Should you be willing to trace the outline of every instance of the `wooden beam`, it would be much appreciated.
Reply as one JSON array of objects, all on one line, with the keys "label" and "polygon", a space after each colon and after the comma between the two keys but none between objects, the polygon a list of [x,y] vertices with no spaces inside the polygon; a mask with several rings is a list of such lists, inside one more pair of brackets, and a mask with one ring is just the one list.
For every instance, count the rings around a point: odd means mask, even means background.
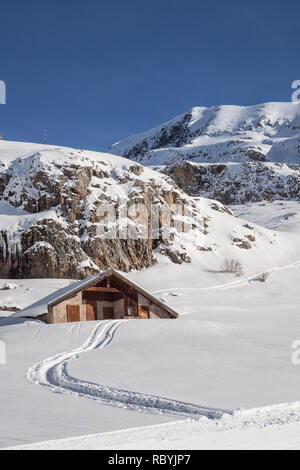
[{"label": "wooden beam", "polygon": [[85,291],[90,292],[105,292],[116,293],[123,294],[120,290],[110,287],[98,287],[94,286],[96,287],[92,287],[85,289]]},{"label": "wooden beam", "polygon": [[128,300],[126,295],[124,295],[124,312],[127,317],[128,314]]}]

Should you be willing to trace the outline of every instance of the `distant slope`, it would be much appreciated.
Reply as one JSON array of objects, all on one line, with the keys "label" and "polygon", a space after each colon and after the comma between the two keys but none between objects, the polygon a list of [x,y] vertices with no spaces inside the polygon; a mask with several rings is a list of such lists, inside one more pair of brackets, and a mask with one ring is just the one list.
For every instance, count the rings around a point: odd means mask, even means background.
[{"label": "distant slope", "polygon": [[259,105],[246,107],[236,106],[195,107],[181,115],[144,133],[133,135],[111,147],[110,152],[138,161],[146,165],[162,165],[178,163],[183,160],[190,160],[200,163],[204,162],[235,161],[242,162],[251,160],[300,163],[300,105],[295,103],[266,103]]},{"label": "distant slope", "polygon": [[155,166],[170,176],[189,195],[213,198],[223,203],[237,204],[252,201],[283,199],[300,199],[300,105],[295,103],[268,103],[260,105],[247,107],[231,106],[220,106],[209,108],[196,107],[184,114],[145,133],[134,135],[112,146],[110,151],[118,155],[122,155],[146,165]]}]

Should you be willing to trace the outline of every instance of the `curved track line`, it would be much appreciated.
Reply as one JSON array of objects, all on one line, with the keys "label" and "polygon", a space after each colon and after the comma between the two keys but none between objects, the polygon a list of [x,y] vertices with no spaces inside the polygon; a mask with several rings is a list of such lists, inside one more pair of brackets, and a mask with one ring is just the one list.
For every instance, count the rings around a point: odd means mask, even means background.
[{"label": "curved track line", "polygon": [[193,287],[176,287],[165,289],[153,291],[153,295],[166,293],[174,291],[178,291],[193,290],[198,289],[196,290],[206,291],[218,289],[227,289],[231,288],[238,287],[245,285],[251,281],[255,280],[259,275],[266,273],[270,273],[279,271],[300,266],[300,260],[290,264],[278,267],[271,268],[264,271],[259,272],[247,278],[240,279],[233,281],[229,283],[206,287],[197,286]]},{"label": "curved track line", "polygon": [[231,415],[233,412],[228,410],[209,408],[168,398],[124,390],[89,382],[72,377],[68,372],[68,364],[71,360],[75,360],[81,355],[92,350],[106,347],[112,340],[117,330],[126,321],[122,320],[116,321],[100,322],[85,343],[80,347],[68,352],[61,353],[40,362],[31,367],[28,371],[27,378],[31,383],[40,385],[50,388],[54,393],[59,393],[92,399],[102,403],[140,411],[148,411],[163,414],[178,415],[195,418],[206,417],[210,419],[219,419],[225,414]]}]

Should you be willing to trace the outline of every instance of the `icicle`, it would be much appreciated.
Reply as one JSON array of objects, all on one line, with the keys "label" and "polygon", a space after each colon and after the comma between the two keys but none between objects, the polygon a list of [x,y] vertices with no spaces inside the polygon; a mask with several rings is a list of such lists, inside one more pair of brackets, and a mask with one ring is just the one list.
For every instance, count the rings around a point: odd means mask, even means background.
[{"label": "icicle", "polygon": [[9,263],[13,263],[18,257],[19,259],[22,252],[22,250],[21,241],[19,237],[16,233],[14,233],[11,231],[7,231],[5,232],[4,233],[4,237],[1,232],[0,235],[0,246],[2,250],[3,258],[4,262],[8,261]]},{"label": "icicle", "polygon": [[6,261],[7,255],[7,249],[6,242],[3,236],[2,237],[2,232],[0,232],[0,245],[2,253],[4,263]]}]

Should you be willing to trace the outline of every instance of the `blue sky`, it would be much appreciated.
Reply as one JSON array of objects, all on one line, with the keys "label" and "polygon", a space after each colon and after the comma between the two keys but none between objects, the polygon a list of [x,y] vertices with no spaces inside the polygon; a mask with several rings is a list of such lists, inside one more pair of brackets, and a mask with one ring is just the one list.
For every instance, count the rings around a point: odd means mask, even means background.
[{"label": "blue sky", "polygon": [[292,0],[279,1],[233,0],[222,1],[180,0],[112,0],[108,1],[90,0],[81,1],[73,0],[1,1],[1,17],[0,40],[1,46],[0,79],[7,83],[7,105],[0,105],[0,131],[7,140],[42,142],[43,128],[47,126],[49,143],[104,151],[112,143],[134,133],[143,131],[175,116],[196,105],[209,106],[220,104],[249,105],[267,101],[290,101],[291,82],[300,78],[299,62],[300,52],[300,2]]}]

